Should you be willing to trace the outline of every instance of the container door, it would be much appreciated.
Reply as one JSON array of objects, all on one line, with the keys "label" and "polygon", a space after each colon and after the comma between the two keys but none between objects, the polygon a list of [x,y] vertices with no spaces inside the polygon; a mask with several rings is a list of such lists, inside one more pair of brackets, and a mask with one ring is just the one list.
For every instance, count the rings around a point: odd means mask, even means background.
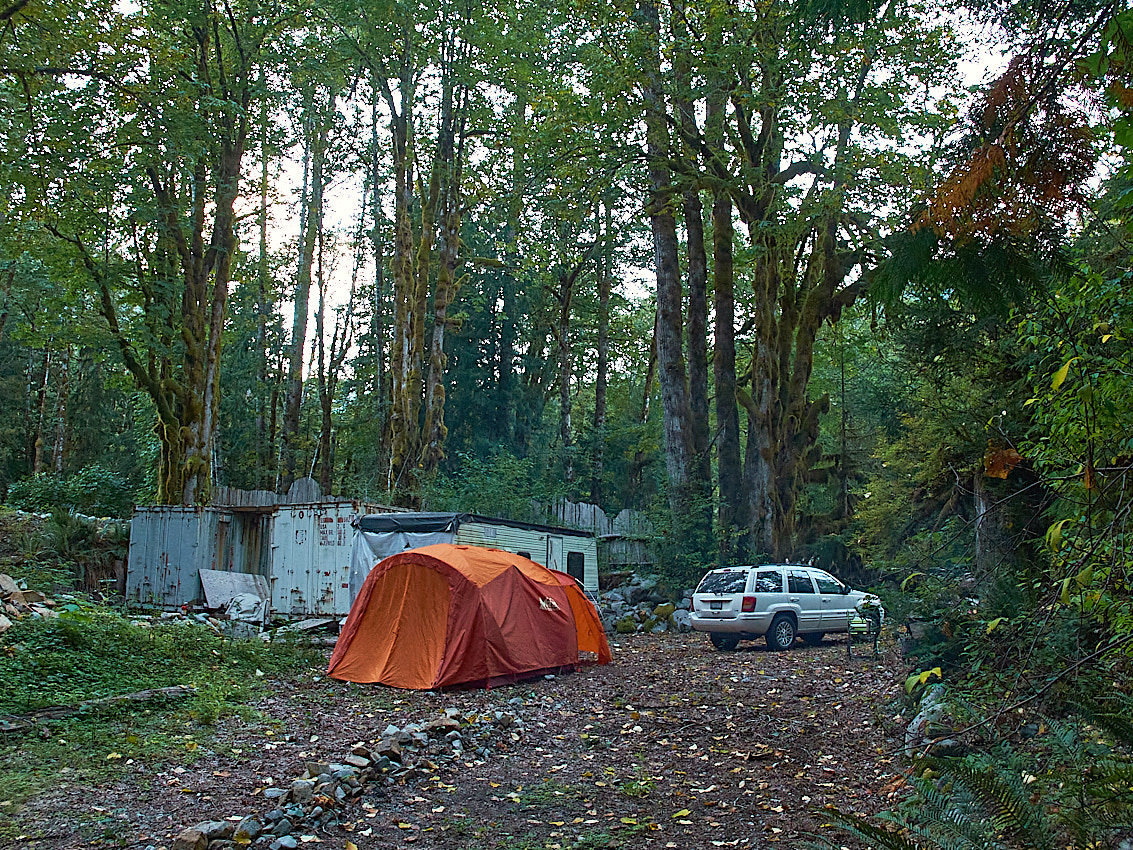
[{"label": "container door", "polygon": [[560,536],[548,536],[547,545],[547,559],[546,566],[551,569],[564,571],[564,551],[563,538]]},{"label": "container door", "polygon": [[301,614],[307,612],[311,586],[310,551],[313,547],[312,534],[312,513],[309,507],[281,507],[276,518],[273,534],[272,610],[282,614]]},{"label": "container door", "polygon": [[350,602],[349,575],[353,537],[352,519],[354,515],[353,506],[349,503],[328,505],[314,516],[317,539],[313,552],[312,575],[314,581],[312,601],[309,613],[320,615],[344,615],[349,612]]}]

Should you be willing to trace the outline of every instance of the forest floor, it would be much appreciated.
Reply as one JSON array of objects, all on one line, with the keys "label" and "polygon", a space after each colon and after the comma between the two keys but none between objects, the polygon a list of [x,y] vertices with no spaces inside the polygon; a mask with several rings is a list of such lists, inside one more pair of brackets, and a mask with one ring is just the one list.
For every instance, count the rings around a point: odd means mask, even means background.
[{"label": "forest floor", "polygon": [[206,741],[147,760],[117,761],[103,778],[57,776],[13,811],[1,812],[0,848],[170,847],[181,830],[203,821],[263,815],[274,806],[265,789],[289,786],[311,760],[340,761],[357,743],[377,741],[388,727],[428,721],[453,708],[465,718],[505,712],[519,721],[509,734],[497,734],[489,751],[440,760],[402,784],[368,783],[359,797],[344,802],[330,824],[296,830],[290,844],[347,848],[468,848],[498,850],[641,847],[684,848],[799,846],[822,829],[824,806],[833,805],[846,812],[876,813],[901,797],[899,697],[904,676],[896,647],[886,647],[877,659],[858,646],[848,659],[844,635],[782,653],[768,651],[763,642],[742,644],[736,652],[717,652],[702,634],[617,637],[613,664],[495,689],[436,693],[353,685],[327,679],[315,668],[270,681],[264,695],[247,711],[219,719]]}]

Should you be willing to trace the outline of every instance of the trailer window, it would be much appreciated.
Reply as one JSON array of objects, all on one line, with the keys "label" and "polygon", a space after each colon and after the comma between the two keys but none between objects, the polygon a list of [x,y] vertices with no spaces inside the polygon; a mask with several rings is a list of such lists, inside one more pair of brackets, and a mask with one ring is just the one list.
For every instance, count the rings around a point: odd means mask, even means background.
[{"label": "trailer window", "polygon": [[566,563],[567,567],[567,573],[580,582],[584,582],[585,574],[584,566],[585,562],[584,553],[569,551],[567,555]]}]

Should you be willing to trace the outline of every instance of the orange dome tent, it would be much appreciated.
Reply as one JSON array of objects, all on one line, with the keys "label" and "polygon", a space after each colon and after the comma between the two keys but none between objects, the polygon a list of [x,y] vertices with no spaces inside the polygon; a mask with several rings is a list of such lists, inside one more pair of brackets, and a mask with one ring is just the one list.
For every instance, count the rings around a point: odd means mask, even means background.
[{"label": "orange dome tent", "polygon": [[596,612],[569,575],[558,574],[524,557],[500,550],[438,543],[386,557],[370,571],[355,600],[331,658],[328,672],[333,678],[363,683],[381,683],[400,688],[427,689],[458,685],[488,686],[542,672],[577,668],[582,653],[593,654],[601,664],[612,658]]}]

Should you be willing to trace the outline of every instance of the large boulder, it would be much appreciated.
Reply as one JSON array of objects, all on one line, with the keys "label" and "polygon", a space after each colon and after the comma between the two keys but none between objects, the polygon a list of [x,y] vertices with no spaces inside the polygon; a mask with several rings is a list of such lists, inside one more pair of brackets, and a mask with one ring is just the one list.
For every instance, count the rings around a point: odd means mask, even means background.
[{"label": "large boulder", "polygon": [[951,731],[943,722],[947,713],[946,692],[943,684],[931,684],[924,690],[918,712],[906,728],[904,755],[909,758],[929,744],[934,738]]}]

